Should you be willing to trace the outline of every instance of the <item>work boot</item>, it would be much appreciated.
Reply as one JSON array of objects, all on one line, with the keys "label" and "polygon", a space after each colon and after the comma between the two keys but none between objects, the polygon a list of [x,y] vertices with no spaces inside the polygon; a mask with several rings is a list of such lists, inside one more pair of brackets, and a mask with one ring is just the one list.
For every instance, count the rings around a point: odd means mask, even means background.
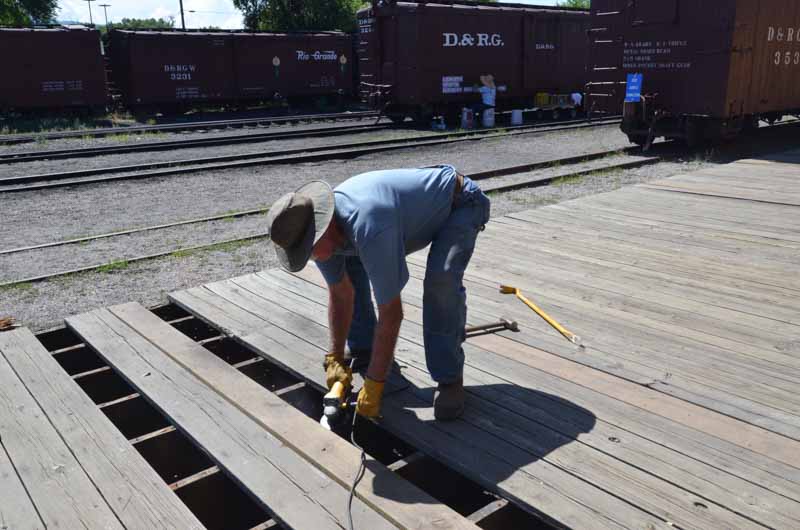
[{"label": "work boot", "polygon": [[463,413],[465,401],[465,391],[463,385],[463,378],[453,383],[447,384],[440,383],[434,395],[434,415],[437,420],[444,421],[454,420],[460,417]]}]

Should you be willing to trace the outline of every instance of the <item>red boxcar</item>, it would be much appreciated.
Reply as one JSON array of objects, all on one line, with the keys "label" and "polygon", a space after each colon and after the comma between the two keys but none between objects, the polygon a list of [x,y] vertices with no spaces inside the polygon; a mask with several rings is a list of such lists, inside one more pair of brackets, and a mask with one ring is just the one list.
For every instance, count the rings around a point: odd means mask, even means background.
[{"label": "red boxcar", "polygon": [[571,93],[584,91],[589,11],[506,4],[491,5],[467,2],[398,2],[394,0],[382,0],[358,12],[360,33],[359,48],[359,65],[362,95],[371,96],[394,118],[409,116],[423,118],[434,113],[451,113],[465,104],[481,101],[477,92],[480,76],[491,73],[497,86],[497,107],[517,106],[532,107],[559,101],[566,107],[572,107]]},{"label": "red boxcar", "polygon": [[132,107],[144,105],[194,104],[200,102],[245,102],[285,98],[351,94],[353,83],[353,39],[344,33],[332,32],[287,34],[279,33],[148,31],[132,31],[120,30],[111,32],[111,51],[114,83],[122,93],[125,104]]},{"label": "red boxcar", "polygon": [[[692,144],[708,139],[734,135],[757,124],[759,118],[774,120],[785,114],[800,114],[800,3],[796,0],[716,0],[712,2],[680,2],[676,0],[592,0],[592,36],[588,106],[606,114],[623,111],[623,129],[633,142],[643,144],[656,137],[681,138]],[[628,75],[636,75],[628,87]]]},{"label": "red boxcar", "polygon": [[0,48],[3,52],[2,79],[0,83],[0,110],[79,107],[103,109],[107,102],[106,80],[99,31],[81,26],[66,26],[46,28],[0,28]]}]

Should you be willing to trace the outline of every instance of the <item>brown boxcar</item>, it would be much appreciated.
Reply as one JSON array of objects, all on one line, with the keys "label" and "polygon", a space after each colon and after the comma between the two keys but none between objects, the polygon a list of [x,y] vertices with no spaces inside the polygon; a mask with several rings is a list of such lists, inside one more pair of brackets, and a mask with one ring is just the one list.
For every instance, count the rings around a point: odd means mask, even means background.
[{"label": "brown boxcar", "polygon": [[[623,109],[623,129],[633,142],[642,144],[660,136],[685,139],[689,144],[735,134],[757,125],[759,119],[775,120],[784,115],[800,113],[800,3],[796,0],[726,0],[700,1],[656,0],[593,0],[588,94],[587,103],[590,109],[611,114]],[[641,88],[632,87],[626,97],[628,74],[639,74]]]},{"label": "brown boxcar", "polygon": [[107,102],[106,81],[99,32],[82,26],[66,26],[43,28],[0,28],[0,48],[3,52],[2,77],[0,84],[0,110],[46,108],[51,109],[76,107],[87,108],[104,108]]},{"label": "brown boxcar", "polygon": [[235,78],[233,64],[233,42],[231,33],[221,32],[197,32],[112,30],[110,36],[110,55],[112,59],[112,76],[115,87],[122,93],[123,101],[127,107],[175,105],[234,100],[235,96]]},{"label": "brown boxcar", "polygon": [[140,106],[191,105],[203,102],[241,102],[312,96],[351,94],[353,83],[353,42],[351,36],[337,32],[301,33],[286,34],[282,33],[147,31],[115,30],[111,32],[110,54],[112,58],[114,83],[121,92],[126,105],[130,107]]},{"label": "brown boxcar", "polygon": [[[436,113],[451,113],[464,105],[481,101],[477,91],[480,75],[493,74],[497,87],[497,104],[498,108],[514,106],[533,107],[543,94],[560,96],[566,107],[572,106],[571,93],[584,91],[589,11],[506,4],[496,6],[469,2],[398,2],[394,0],[381,0],[358,12],[359,30],[359,68],[362,94],[385,106],[387,115],[396,119],[403,116],[422,117]],[[554,97],[546,97],[546,101],[556,101]]]},{"label": "brown boxcar", "polygon": [[352,95],[354,79],[353,40],[351,36],[340,32],[321,32],[292,34],[270,33],[248,33],[234,34],[234,71],[237,84],[236,97],[240,99],[260,99]]}]

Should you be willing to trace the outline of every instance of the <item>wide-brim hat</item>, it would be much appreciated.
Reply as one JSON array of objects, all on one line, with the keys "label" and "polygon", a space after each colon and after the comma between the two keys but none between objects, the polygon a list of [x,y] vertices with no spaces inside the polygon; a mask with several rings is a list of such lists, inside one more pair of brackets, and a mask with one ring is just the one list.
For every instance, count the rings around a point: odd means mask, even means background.
[{"label": "wide-brim hat", "polygon": [[294,192],[286,194],[275,202],[268,212],[267,221],[271,240],[274,244],[275,252],[282,267],[291,272],[298,272],[304,268],[310,257],[314,246],[327,230],[332,220],[335,208],[333,189],[324,181],[313,181],[301,187]]},{"label": "wide-brim hat", "polygon": [[495,86],[494,79],[493,75],[489,74],[485,75],[480,76],[480,80],[482,84],[490,88],[494,88]]}]

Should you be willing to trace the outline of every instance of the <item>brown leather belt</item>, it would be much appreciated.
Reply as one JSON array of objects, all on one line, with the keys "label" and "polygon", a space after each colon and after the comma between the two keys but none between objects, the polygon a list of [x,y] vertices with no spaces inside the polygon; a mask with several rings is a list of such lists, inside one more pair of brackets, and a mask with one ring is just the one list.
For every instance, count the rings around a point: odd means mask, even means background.
[{"label": "brown leather belt", "polygon": [[455,207],[455,202],[463,189],[464,181],[464,175],[460,174],[461,173],[456,172],[456,176],[453,195],[453,204]]}]

